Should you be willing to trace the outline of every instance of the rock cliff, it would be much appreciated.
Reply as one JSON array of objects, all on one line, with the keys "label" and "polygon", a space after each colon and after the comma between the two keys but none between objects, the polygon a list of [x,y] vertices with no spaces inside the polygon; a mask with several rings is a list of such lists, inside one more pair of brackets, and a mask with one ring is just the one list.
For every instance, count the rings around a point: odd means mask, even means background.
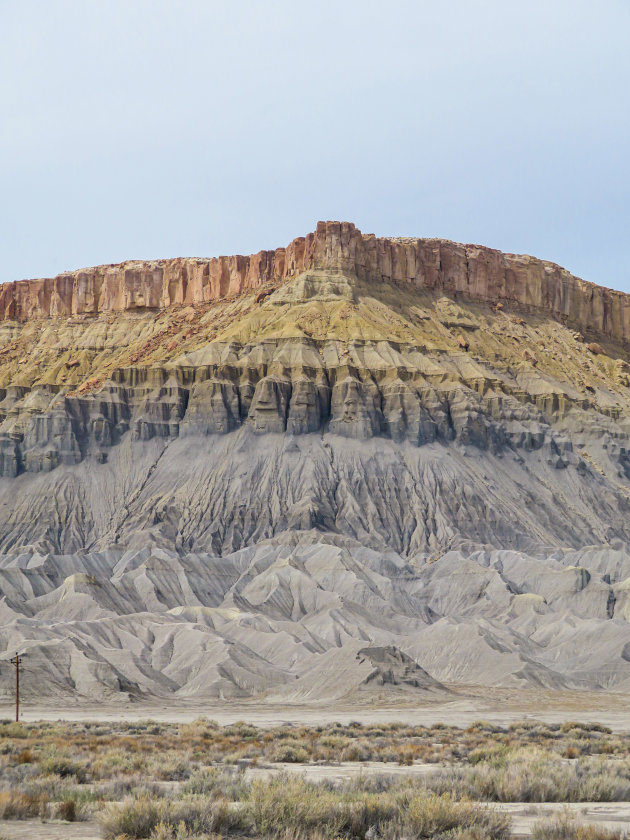
[{"label": "rock cliff", "polygon": [[199,304],[234,296],[269,285],[276,286],[287,278],[312,270],[331,270],[367,280],[381,280],[492,303],[504,302],[558,318],[590,333],[604,335],[624,344],[630,337],[630,296],[583,281],[556,264],[526,256],[509,254],[476,245],[463,245],[440,239],[383,238],[362,234],[353,224],[345,222],[319,222],[315,232],[295,239],[286,247],[253,255],[197,259],[173,259],[102,266],[61,274],[56,277],[5,283],[0,290],[0,320],[25,320],[148,309],[162,309],[175,304]]}]

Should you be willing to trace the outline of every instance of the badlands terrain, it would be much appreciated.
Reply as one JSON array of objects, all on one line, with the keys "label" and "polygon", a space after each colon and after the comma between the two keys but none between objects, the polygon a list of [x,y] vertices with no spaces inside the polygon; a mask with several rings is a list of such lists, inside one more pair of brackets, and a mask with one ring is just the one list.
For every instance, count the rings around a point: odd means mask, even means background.
[{"label": "badlands terrain", "polygon": [[440,239],[376,239],[347,223],[327,222],[283,248],[249,257],[128,262],[0,287],[0,691],[8,704],[13,689],[10,656],[24,651],[23,696],[31,704],[99,703],[99,709],[204,702],[349,705],[438,703],[455,708],[467,697],[553,696],[621,698],[630,686],[630,297],[584,282],[552,263]]}]

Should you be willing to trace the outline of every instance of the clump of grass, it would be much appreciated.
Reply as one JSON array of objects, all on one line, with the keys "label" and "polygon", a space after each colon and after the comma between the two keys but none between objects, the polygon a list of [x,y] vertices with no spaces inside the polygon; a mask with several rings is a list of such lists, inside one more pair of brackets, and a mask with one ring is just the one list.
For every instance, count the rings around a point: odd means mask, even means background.
[{"label": "clump of grass", "polygon": [[121,805],[110,806],[101,813],[99,821],[105,838],[115,838],[121,835],[131,838],[149,838],[154,829],[162,822],[161,815],[160,802],[143,796],[142,798],[125,800]]},{"label": "clump of grass", "polygon": [[34,818],[47,816],[48,804],[48,798],[42,795],[34,795],[14,789],[9,789],[11,790],[0,793],[0,818],[7,820],[24,820]]},{"label": "clump of grass", "polygon": [[58,803],[56,809],[56,818],[69,822],[74,822],[77,818],[77,808],[75,800],[70,798]]},{"label": "clump of grass", "polygon": [[510,818],[506,815],[467,801],[456,801],[446,794],[441,796],[416,796],[407,803],[401,820],[401,833],[388,834],[389,838],[404,836],[420,838],[436,838],[445,836],[485,840],[502,840],[510,836]]},{"label": "clump of grass", "polygon": [[170,760],[162,761],[158,761],[154,771],[155,777],[164,781],[181,781],[189,778],[192,770],[192,764],[183,757],[174,757]]},{"label": "clump of grass", "polygon": [[532,830],[532,840],[621,840],[625,835],[620,832],[608,829],[602,826],[585,824],[577,822],[573,816],[566,811],[560,814],[535,823]]},{"label": "clump of grass", "polygon": [[230,767],[221,767],[219,768],[203,768],[195,771],[184,784],[181,789],[182,795],[202,795],[220,798],[235,802],[247,798],[251,786],[246,782],[244,771]]},{"label": "clump of grass", "polygon": [[167,793],[163,787],[146,776],[138,774],[133,776],[125,776],[94,785],[91,790],[94,799],[100,801],[120,801],[131,796],[136,797],[143,797],[162,798]]},{"label": "clump of grass", "polygon": [[5,738],[22,739],[28,738],[30,733],[30,726],[20,723],[7,721],[0,723],[0,738],[5,739]]},{"label": "clump of grass", "polygon": [[399,749],[397,754],[398,756],[398,764],[404,766],[412,766],[414,759],[414,751],[411,749],[402,747],[404,748]]},{"label": "clump of grass", "polygon": [[141,840],[152,837],[157,830],[163,835],[169,831],[173,834],[181,828],[183,832],[193,836],[217,833],[228,822],[228,801],[222,800],[194,799],[190,798],[176,801],[162,800],[155,801],[149,798],[126,800],[122,805],[109,806],[101,815],[100,822],[105,840],[113,840],[121,835],[134,840]]},{"label": "clump of grass", "polygon": [[337,793],[308,783],[301,777],[283,775],[269,781],[257,781],[253,783],[249,800],[246,804],[244,818],[251,823],[251,832],[264,836],[274,836],[288,830],[299,830],[307,832],[322,829],[327,836],[336,837],[340,835],[347,817],[340,807],[340,798]]},{"label": "clump of grass", "polygon": [[84,764],[66,755],[60,754],[46,756],[40,763],[40,773],[44,775],[55,775],[64,778],[73,777],[79,781],[86,781],[86,774]]},{"label": "clump of grass", "polygon": [[279,763],[307,763],[310,759],[310,753],[298,742],[284,742],[271,754],[271,761]]},{"label": "clump of grass", "polygon": [[95,790],[78,785],[67,785],[58,777],[48,777],[29,782],[19,787],[12,787],[0,793],[0,818],[20,820],[39,818],[45,819],[52,817],[68,821],[86,820],[97,803],[101,803],[103,797]]},{"label": "clump of grass", "polygon": [[409,795],[399,789],[379,793],[354,791],[350,789],[336,790],[308,783],[303,778],[283,776],[267,782],[255,782],[252,786],[251,794],[243,809],[243,818],[250,833],[264,837],[277,837],[286,832],[300,832],[307,836],[314,832],[330,838],[343,837],[358,840],[372,836],[394,839],[403,836],[420,838],[436,837],[451,831],[450,837],[458,835],[452,832],[475,831],[488,840],[501,840],[509,836],[510,821],[508,817],[470,802],[457,802],[448,795],[438,796],[426,792]]},{"label": "clump of grass", "polygon": [[212,788],[210,794],[187,795],[177,800],[156,800],[146,797],[126,800],[123,804],[110,805],[101,816],[102,835],[108,840],[124,835],[132,840],[167,840],[209,835],[221,831],[224,835],[237,834],[260,838],[280,838],[284,840],[336,840],[368,840],[379,837],[383,840],[397,840],[401,837],[420,838],[447,837],[474,840],[506,840],[509,836],[510,820],[508,816],[470,801],[458,802],[448,795],[438,795],[399,786],[386,785],[380,789],[362,790],[360,785],[347,785],[340,788],[310,783],[301,777],[286,774],[267,781],[258,780],[245,790],[239,807],[230,808],[226,799],[215,797],[218,788]]},{"label": "clump of grass", "polygon": [[504,802],[547,802],[630,801],[630,761],[611,762],[600,758],[585,757],[574,761],[566,761],[556,754],[530,748],[505,753],[498,759],[467,766],[448,768],[426,778],[427,787],[437,793],[447,792],[459,798],[466,797],[471,799]]}]

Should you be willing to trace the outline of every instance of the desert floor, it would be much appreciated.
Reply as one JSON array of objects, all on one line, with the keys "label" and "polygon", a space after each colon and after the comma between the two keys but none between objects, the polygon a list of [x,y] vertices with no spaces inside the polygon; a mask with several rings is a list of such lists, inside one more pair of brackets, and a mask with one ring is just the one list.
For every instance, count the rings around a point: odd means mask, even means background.
[{"label": "desert floor", "polygon": [[[457,687],[451,701],[423,705],[405,704],[389,705],[373,699],[351,704],[281,705],[220,701],[190,702],[178,699],[142,703],[132,702],[121,704],[90,704],[34,703],[26,698],[21,710],[20,720],[133,721],[152,719],[158,721],[188,722],[203,716],[224,725],[243,720],[264,728],[286,723],[315,724],[357,721],[367,724],[398,721],[426,725],[440,722],[462,728],[480,719],[500,724],[526,719],[557,723],[573,720],[602,723],[618,732],[630,730],[630,697],[622,693],[598,693]],[[513,837],[529,837],[534,823],[566,807],[582,821],[630,833],[630,802],[583,803],[493,803],[492,807],[506,811],[513,816]],[[247,772],[251,777],[266,776],[283,771],[302,773],[312,780],[343,780],[358,774],[384,773],[397,775],[420,774],[436,770],[436,765],[418,763],[410,767],[376,762],[342,762],[330,765],[286,764],[249,768]],[[101,840],[99,825],[93,821],[79,823],[43,822],[36,820],[14,821],[0,820],[0,839],[8,840]],[[15,706],[5,703],[0,705],[0,718],[12,718]]]},{"label": "desert floor", "polygon": [[[44,703],[23,698],[20,709],[20,721],[29,722],[40,720],[109,721],[134,721],[151,719],[162,722],[190,722],[202,716],[223,725],[245,720],[259,727],[270,727],[287,723],[310,725],[357,721],[366,724],[399,722],[422,725],[441,723],[464,727],[480,719],[499,724],[508,724],[516,720],[533,719],[548,723],[562,723],[569,720],[601,723],[617,731],[630,731],[630,693],[616,692],[562,692],[550,690],[450,686],[452,699],[420,704],[372,696],[349,703],[322,701],[310,704],[281,704],[219,700],[189,701],[184,698],[172,697],[144,702],[86,703],[66,701]],[[14,718],[15,706],[6,700],[0,704],[0,718]]]}]

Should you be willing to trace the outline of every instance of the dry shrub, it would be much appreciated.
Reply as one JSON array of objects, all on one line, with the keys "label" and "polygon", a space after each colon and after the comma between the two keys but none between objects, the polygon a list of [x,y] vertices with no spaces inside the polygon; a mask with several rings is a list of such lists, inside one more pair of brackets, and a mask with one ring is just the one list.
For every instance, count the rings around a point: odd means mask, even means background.
[{"label": "dry shrub", "polygon": [[250,798],[242,811],[245,824],[254,834],[265,837],[274,837],[290,832],[297,832],[309,836],[315,832],[328,837],[364,838],[370,827],[390,823],[399,816],[400,806],[394,797],[383,794],[364,793],[344,795],[327,787],[306,782],[303,778],[283,775],[267,782],[259,781],[253,783]]},{"label": "dry shrub", "polygon": [[450,837],[464,836],[461,832],[468,831],[469,835],[490,840],[503,840],[509,836],[510,818],[470,802],[456,802],[451,797],[414,793],[410,796],[399,789],[381,792],[363,792],[347,788],[342,791],[307,783],[303,778],[282,776],[267,782],[254,782],[249,800],[243,808],[243,826],[253,834],[263,837],[278,837],[288,833],[309,837],[315,833],[331,838],[344,837],[359,840],[378,836],[386,840],[402,837],[426,838],[441,836],[448,832]]},{"label": "dry shrub", "polygon": [[45,817],[47,813],[48,800],[46,796],[32,794],[12,789],[11,790],[0,793],[0,818],[8,820],[23,820],[40,817]]},{"label": "dry shrub", "polygon": [[414,759],[414,751],[409,748],[402,748],[398,750],[398,765],[409,766],[413,765]]},{"label": "dry shrub", "polygon": [[419,838],[427,838],[440,837],[449,832],[449,836],[477,838],[485,840],[504,840],[510,836],[511,821],[508,815],[468,802],[456,801],[446,795],[441,796],[419,796],[412,799],[405,809],[403,824],[403,835]]},{"label": "dry shrub", "polygon": [[630,762],[588,757],[569,762],[557,755],[534,748],[527,748],[506,754],[500,763],[484,763],[442,770],[426,778],[425,782],[428,788],[437,793],[450,793],[459,798],[505,802],[545,802],[630,801]]},{"label": "dry shrub", "polygon": [[[136,755],[133,756],[118,748],[109,749],[91,762],[90,767],[90,775],[93,780],[98,780],[114,778],[124,774],[133,775],[146,770],[147,766],[145,759]],[[158,750],[158,752],[164,759],[164,750]]]},{"label": "dry shrub", "polygon": [[590,824],[578,823],[570,812],[565,811],[561,814],[550,817],[535,823],[532,830],[532,840],[621,840],[623,835],[619,832],[611,830],[601,826]]},{"label": "dry shrub", "polygon": [[0,725],[0,738],[4,739],[8,738],[25,739],[29,737],[31,733],[28,725],[16,722],[6,722]]},{"label": "dry shrub", "polygon": [[341,761],[359,762],[370,761],[373,757],[373,750],[368,740],[366,739],[361,739],[353,742],[343,749],[339,757]]},{"label": "dry shrub", "polygon": [[205,768],[195,771],[181,788],[182,795],[199,795],[210,796],[215,799],[223,798],[229,801],[240,801],[248,796],[250,785],[245,780],[245,775],[243,770],[230,767],[223,767],[219,768]]},{"label": "dry shrub", "polygon": [[69,822],[74,822],[77,818],[77,813],[76,802],[72,799],[67,799],[57,804],[56,813],[57,818]]},{"label": "dry shrub", "polygon": [[307,783],[303,778],[289,776],[283,774],[269,781],[255,781],[252,785],[249,801],[246,803],[244,817],[251,822],[254,832],[263,836],[277,835],[288,830],[298,830],[308,832],[325,826],[324,832],[329,836],[337,836],[341,827],[341,815],[337,806],[339,799],[334,793]]},{"label": "dry shrub", "polygon": [[55,775],[64,778],[73,777],[80,782],[84,782],[87,778],[84,764],[75,760],[64,754],[46,756],[40,763],[40,772],[44,775]]},{"label": "dry shrub", "polygon": [[157,825],[161,823],[160,802],[151,799],[142,797],[135,800],[127,800],[120,805],[112,805],[104,809],[100,817],[100,823],[105,839],[115,838],[122,834],[130,838],[149,838]]},{"label": "dry shrub", "polygon": [[310,757],[309,752],[305,749],[303,745],[298,742],[293,741],[281,744],[273,753],[271,757],[271,761],[281,763],[305,763],[309,761]]},{"label": "dry shrub", "polygon": [[586,737],[595,733],[599,733],[608,735],[612,734],[612,730],[607,726],[597,723],[585,723],[573,721],[568,721],[563,723],[560,728],[562,732],[581,733]]},{"label": "dry shrub", "polygon": [[134,840],[144,840],[151,837],[159,826],[161,832],[171,829],[175,836],[179,836],[180,828],[188,835],[200,835],[216,833],[228,822],[228,804],[225,800],[185,799],[175,801],[141,798],[133,800],[128,800],[121,805],[110,805],[101,815],[100,822],[105,840],[113,840],[123,835]]},{"label": "dry shrub", "polygon": [[487,763],[500,763],[504,761],[507,754],[507,749],[503,746],[491,745],[475,748],[468,753],[467,760],[470,764]]},{"label": "dry shrub", "polygon": [[157,779],[164,781],[181,781],[189,778],[192,769],[190,761],[183,757],[172,757],[166,760],[162,757],[156,762],[154,773]]}]

